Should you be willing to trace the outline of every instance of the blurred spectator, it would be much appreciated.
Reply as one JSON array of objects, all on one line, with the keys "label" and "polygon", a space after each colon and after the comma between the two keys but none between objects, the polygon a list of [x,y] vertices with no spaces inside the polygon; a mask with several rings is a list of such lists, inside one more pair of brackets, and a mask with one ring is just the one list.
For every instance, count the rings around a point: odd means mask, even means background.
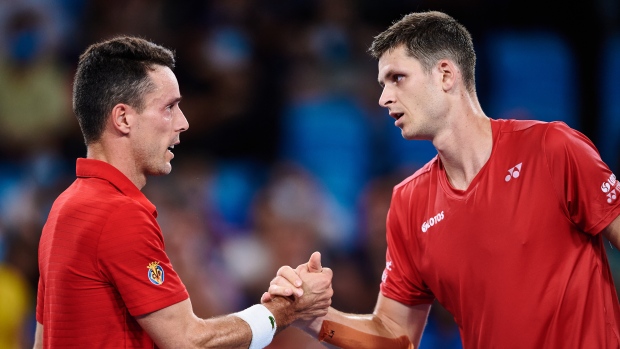
[{"label": "blurred spectator", "polygon": [[4,259],[0,261],[0,298],[2,302],[0,309],[0,349],[11,349],[32,347],[34,335],[33,319],[34,307],[36,302],[33,290],[36,285],[35,281],[38,277],[36,265],[36,249],[37,241],[29,241],[17,232],[9,233],[7,245],[8,249],[7,254]]},{"label": "blurred spectator", "polygon": [[49,51],[49,44],[44,33],[50,29],[45,27],[46,22],[42,20],[41,14],[32,9],[25,9],[13,13],[7,20],[3,31],[6,45],[0,56],[0,150],[5,157],[16,159],[23,157],[34,157],[41,153],[45,153],[55,148],[59,139],[69,128],[70,111],[69,82],[66,73],[56,60],[53,51]]},{"label": "blurred spectator", "polygon": [[192,300],[192,304],[195,314],[200,317],[206,318],[234,311],[245,304],[242,292],[238,283],[230,276],[215,239],[208,226],[206,211],[206,204],[204,199],[211,170],[206,162],[198,158],[189,158],[174,164],[174,175],[149,179],[149,184],[143,189],[157,207],[159,214],[158,218],[166,244],[166,250],[176,271],[183,280]]},{"label": "blurred spectator", "polygon": [[265,289],[264,285],[270,281],[280,265],[297,265],[306,262],[311,253],[324,249],[318,232],[324,215],[323,200],[314,180],[307,173],[294,167],[282,166],[274,169],[267,183],[256,195],[251,206],[251,215],[253,230],[251,234],[232,236],[222,242],[223,255],[231,273],[242,286],[249,298],[253,301],[261,296]]}]

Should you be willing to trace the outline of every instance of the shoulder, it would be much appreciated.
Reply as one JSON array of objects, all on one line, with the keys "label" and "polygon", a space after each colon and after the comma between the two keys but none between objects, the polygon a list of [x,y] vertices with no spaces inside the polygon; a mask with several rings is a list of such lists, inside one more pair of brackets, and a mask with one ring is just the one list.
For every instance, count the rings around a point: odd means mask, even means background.
[{"label": "shoulder", "polygon": [[570,127],[566,123],[558,121],[547,122],[532,120],[493,120],[500,125],[501,138],[520,143],[520,148],[531,151],[556,152],[576,144],[586,145],[593,148],[592,142],[584,135],[580,132]]},{"label": "shoulder", "polygon": [[69,210],[74,215],[90,216],[93,220],[98,222],[105,229],[111,226],[116,228],[120,224],[124,224],[122,231],[126,230],[127,227],[138,222],[151,224],[155,224],[155,218],[151,212],[135,199],[124,194],[113,185],[105,180],[97,178],[80,178],[73,183],[61,196],[64,208]]},{"label": "shoulder", "polygon": [[535,120],[527,120],[505,119],[493,119],[493,122],[499,124],[500,132],[504,134],[511,133],[535,133],[537,132],[544,133],[547,127],[552,124],[557,122],[547,122]]},{"label": "shoulder", "polygon": [[562,145],[569,141],[585,141],[590,143],[590,140],[583,134],[577,130],[570,127],[566,124],[562,122],[549,122],[546,127],[544,141],[546,145]]},{"label": "shoulder", "polygon": [[102,228],[98,246],[99,256],[101,257],[107,254],[116,254],[122,251],[128,251],[145,250],[151,247],[155,247],[163,250],[164,246],[164,239],[155,217],[143,206],[131,200],[123,200],[121,204],[114,209],[108,216]]},{"label": "shoulder", "polygon": [[394,187],[394,194],[401,192],[405,192],[412,191],[416,187],[428,183],[433,170],[438,168],[439,165],[437,156],[436,156],[428,162],[422,167]]}]

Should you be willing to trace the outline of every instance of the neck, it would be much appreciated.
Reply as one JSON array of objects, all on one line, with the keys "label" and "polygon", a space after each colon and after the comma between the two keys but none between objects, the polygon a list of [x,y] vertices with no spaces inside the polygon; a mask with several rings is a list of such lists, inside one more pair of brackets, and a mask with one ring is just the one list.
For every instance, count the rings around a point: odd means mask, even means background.
[{"label": "neck", "polygon": [[456,189],[461,190],[467,189],[475,177],[486,163],[490,157],[493,145],[491,124],[489,119],[480,109],[479,112],[470,109],[470,112],[462,115],[457,115],[453,118],[448,120],[448,126],[433,139],[433,144],[437,150],[451,185]]},{"label": "neck", "polygon": [[114,147],[106,146],[105,141],[101,141],[88,145],[87,150],[87,158],[105,162],[113,166],[126,176],[138,189],[142,189],[146,184],[146,176],[140,172],[136,166],[134,161],[128,156],[127,151],[123,151]]}]

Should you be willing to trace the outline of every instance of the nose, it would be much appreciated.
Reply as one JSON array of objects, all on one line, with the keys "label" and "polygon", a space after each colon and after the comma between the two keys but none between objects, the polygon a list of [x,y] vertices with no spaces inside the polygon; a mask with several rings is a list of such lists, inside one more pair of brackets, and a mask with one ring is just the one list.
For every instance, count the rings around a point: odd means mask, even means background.
[{"label": "nose", "polygon": [[388,108],[389,104],[393,103],[393,94],[390,90],[388,86],[385,86],[383,89],[378,102],[380,106]]},{"label": "nose", "polygon": [[178,119],[177,123],[178,125],[177,129],[179,132],[183,132],[187,130],[189,127],[189,123],[181,109],[179,107],[178,112]]}]

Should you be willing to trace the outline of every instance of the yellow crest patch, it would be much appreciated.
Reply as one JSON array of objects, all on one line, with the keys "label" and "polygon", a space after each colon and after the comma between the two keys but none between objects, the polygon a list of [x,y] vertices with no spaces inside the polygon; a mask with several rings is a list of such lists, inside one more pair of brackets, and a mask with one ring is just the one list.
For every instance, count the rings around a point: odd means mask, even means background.
[{"label": "yellow crest patch", "polygon": [[158,261],[154,261],[154,262],[149,263],[147,267],[148,271],[148,277],[151,282],[156,285],[160,285],[163,284],[164,280],[164,271],[162,267],[163,266],[160,266]]}]

